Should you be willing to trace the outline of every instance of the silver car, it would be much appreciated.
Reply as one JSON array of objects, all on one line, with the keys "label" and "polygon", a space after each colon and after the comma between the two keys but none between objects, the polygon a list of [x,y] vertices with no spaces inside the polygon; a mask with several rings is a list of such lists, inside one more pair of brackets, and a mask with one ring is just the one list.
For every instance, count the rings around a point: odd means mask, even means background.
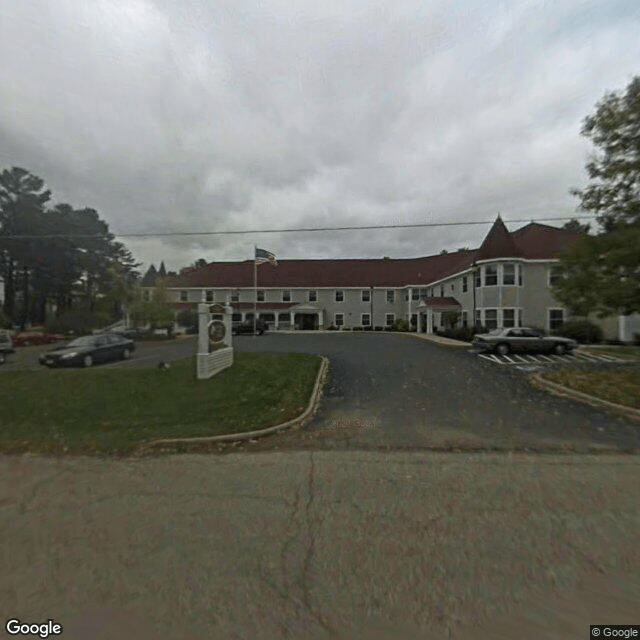
[{"label": "silver car", "polygon": [[501,355],[505,355],[511,352],[553,352],[558,355],[574,350],[579,345],[576,341],[571,339],[557,336],[546,336],[539,331],[526,327],[499,328],[485,334],[477,334],[473,340],[473,347],[479,350],[494,351]]}]

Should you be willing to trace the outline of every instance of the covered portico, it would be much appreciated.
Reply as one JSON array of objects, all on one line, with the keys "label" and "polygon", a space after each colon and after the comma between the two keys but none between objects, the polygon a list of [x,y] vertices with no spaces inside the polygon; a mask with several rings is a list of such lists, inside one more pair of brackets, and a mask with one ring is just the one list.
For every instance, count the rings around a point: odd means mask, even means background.
[{"label": "covered portico", "polygon": [[423,318],[426,318],[426,333],[430,334],[434,332],[434,321],[440,318],[442,313],[453,312],[461,312],[461,305],[453,297],[427,297],[422,298],[417,308],[418,315],[417,322],[417,333],[423,333],[422,326]]},{"label": "covered portico", "polygon": [[294,306],[290,309],[291,317],[291,322],[292,328],[299,330],[323,330],[324,326],[324,309],[317,303],[302,303]]}]

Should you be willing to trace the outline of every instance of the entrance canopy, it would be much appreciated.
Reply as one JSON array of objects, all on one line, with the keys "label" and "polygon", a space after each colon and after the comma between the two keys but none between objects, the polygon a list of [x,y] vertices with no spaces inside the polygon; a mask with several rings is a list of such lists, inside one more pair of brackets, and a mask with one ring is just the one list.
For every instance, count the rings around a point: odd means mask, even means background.
[{"label": "entrance canopy", "polygon": [[424,297],[419,303],[417,309],[418,313],[417,332],[422,334],[422,317],[426,315],[426,333],[433,333],[433,319],[434,313],[438,313],[457,312],[461,311],[461,305],[455,298],[449,297]]}]

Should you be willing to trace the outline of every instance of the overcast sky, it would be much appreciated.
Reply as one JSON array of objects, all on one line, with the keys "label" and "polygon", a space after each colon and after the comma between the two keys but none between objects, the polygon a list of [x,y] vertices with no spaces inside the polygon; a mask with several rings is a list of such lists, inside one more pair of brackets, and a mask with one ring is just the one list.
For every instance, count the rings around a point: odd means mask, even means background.
[{"label": "overcast sky", "polygon": [[[568,190],[586,184],[584,165],[591,146],[579,134],[582,121],[608,90],[623,90],[640,69],[640,4],[630,0],[519,2],[399,0],[264,0],[258,3],[233,0],[0,0],[0,167],[22,166],[46,180],[55,201],[96,208],[114,233],[197,231],[491,220],[500,212],[505,221],[575,215],[577,201]],[[174,238],[122,239],[144,266],[164,260],[168,269],[178,269],[197,260],[241,260],[251,258],[254,243],[282,258],[412,257],[479,245],[489,226],[397,230]]]}]

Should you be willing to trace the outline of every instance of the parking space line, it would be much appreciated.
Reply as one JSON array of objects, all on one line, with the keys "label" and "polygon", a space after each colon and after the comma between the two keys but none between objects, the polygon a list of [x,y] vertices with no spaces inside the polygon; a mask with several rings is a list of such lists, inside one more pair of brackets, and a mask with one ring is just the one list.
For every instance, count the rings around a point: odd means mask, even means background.
[{"label": "parking space line", "polygon": [[533,361],[534,362],[539,364],[540,362],[535,356],[531,355],[529,355],[529,362]]},{"label": "parking space line", "polygon": [[480,358],[481,357],[485,359],[489,360],[493,362],[497,362],[499,364],[506,364],[500,360],[497,356],[493,355],[478,354]]},{"label": "parking space line", "polygon": [[526,363],[530,362],[529,361],[525,359],[525,358],[519,355],[515,355],[512,357],[517,358],[522,362]]},{"label": "parking space line", "polygon": [[513,360],[506,355],[503,356],[509,363],[514,364],[517,362]]},{"label": "parking space line", "polygon": [[539,355],[539,357],[545,360],[545,361],[553,363],[554,362],[551,358],[547,357],[549,356]]}]

